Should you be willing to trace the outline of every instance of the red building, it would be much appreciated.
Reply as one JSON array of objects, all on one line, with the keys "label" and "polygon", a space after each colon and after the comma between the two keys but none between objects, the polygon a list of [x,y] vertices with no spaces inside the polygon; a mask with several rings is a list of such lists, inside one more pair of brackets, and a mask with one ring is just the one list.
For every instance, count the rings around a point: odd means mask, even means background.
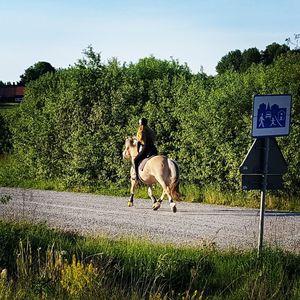
[{"label": "red building", "polygon": [[7,85],[5,86],[1,86],[0,89],[0,103],[10,102],[20,102],[23,100],[25,87],[20,85]]}]

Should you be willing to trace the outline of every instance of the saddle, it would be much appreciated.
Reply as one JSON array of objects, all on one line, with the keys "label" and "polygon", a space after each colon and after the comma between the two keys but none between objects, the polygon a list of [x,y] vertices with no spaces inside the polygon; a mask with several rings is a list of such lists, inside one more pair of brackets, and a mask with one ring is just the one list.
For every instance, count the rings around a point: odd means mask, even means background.
[{"label": "saddle", "polygon": [[157,155],[152,155],[148,157],[147,157],[141,161],[138,167],[139,173],[141,170],[142,172],[144,168],[146,163],[148,163],[146,162],[152,158],[153,157]]},{"label": "saddle", "polygon": [[[147,157],[141,161],[139,165],[138,166],[138,172],[144,171],[143,170],[144,168],[148,160],[149,160],[155,156],[157,155],[149,155],[151,156]],[[133,181],[134,180],[136,179],[136,175],[140,181],[143,182],[143,181],[139,175],[140,174],[136,174],[135,177],[132,177]]]}]

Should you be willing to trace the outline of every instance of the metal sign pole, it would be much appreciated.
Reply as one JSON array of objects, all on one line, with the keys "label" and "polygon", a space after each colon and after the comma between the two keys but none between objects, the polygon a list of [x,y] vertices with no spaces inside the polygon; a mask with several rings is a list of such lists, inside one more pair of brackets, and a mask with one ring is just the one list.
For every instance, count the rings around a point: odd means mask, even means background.
[{"label": "metal sign pole", "polygon": [[265,204],[267,186],[268,166],[269,155],[270,139],[269,137],[265,137],[264,158],[263,180],[262,185],[261,195],[260,212],[259,234],[258,243],[258,257],[261,254],[263,246],[264,225]]}]

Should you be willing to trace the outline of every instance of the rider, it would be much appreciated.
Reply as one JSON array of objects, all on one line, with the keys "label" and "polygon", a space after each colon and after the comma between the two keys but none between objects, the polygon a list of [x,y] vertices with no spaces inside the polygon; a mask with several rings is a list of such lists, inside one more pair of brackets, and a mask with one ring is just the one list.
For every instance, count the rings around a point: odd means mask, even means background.
[{"label": "rider", "polygon": [[137,146],[138,154],[134,160],[134,165],[137,179],[138,177],[138,167],[140,163],[144,158],[152,156],[159,154],[155,145],[155,135],[153,130],[149,127],[147,126],[148,122],[146,118],[141,118],[139,121],[139,125],[137,133]]}]

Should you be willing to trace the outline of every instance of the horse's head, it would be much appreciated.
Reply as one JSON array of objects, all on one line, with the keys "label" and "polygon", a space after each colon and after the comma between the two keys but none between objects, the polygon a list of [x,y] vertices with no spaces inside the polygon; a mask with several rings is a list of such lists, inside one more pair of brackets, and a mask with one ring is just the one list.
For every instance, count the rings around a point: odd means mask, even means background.
[{"label": "horse's head", "polygon": [[135,136],[131,136],[125,140],[125,150],[123,152],[123,158],[126,159],[130,159],[136,156],[137,154],[137,140]]}]

